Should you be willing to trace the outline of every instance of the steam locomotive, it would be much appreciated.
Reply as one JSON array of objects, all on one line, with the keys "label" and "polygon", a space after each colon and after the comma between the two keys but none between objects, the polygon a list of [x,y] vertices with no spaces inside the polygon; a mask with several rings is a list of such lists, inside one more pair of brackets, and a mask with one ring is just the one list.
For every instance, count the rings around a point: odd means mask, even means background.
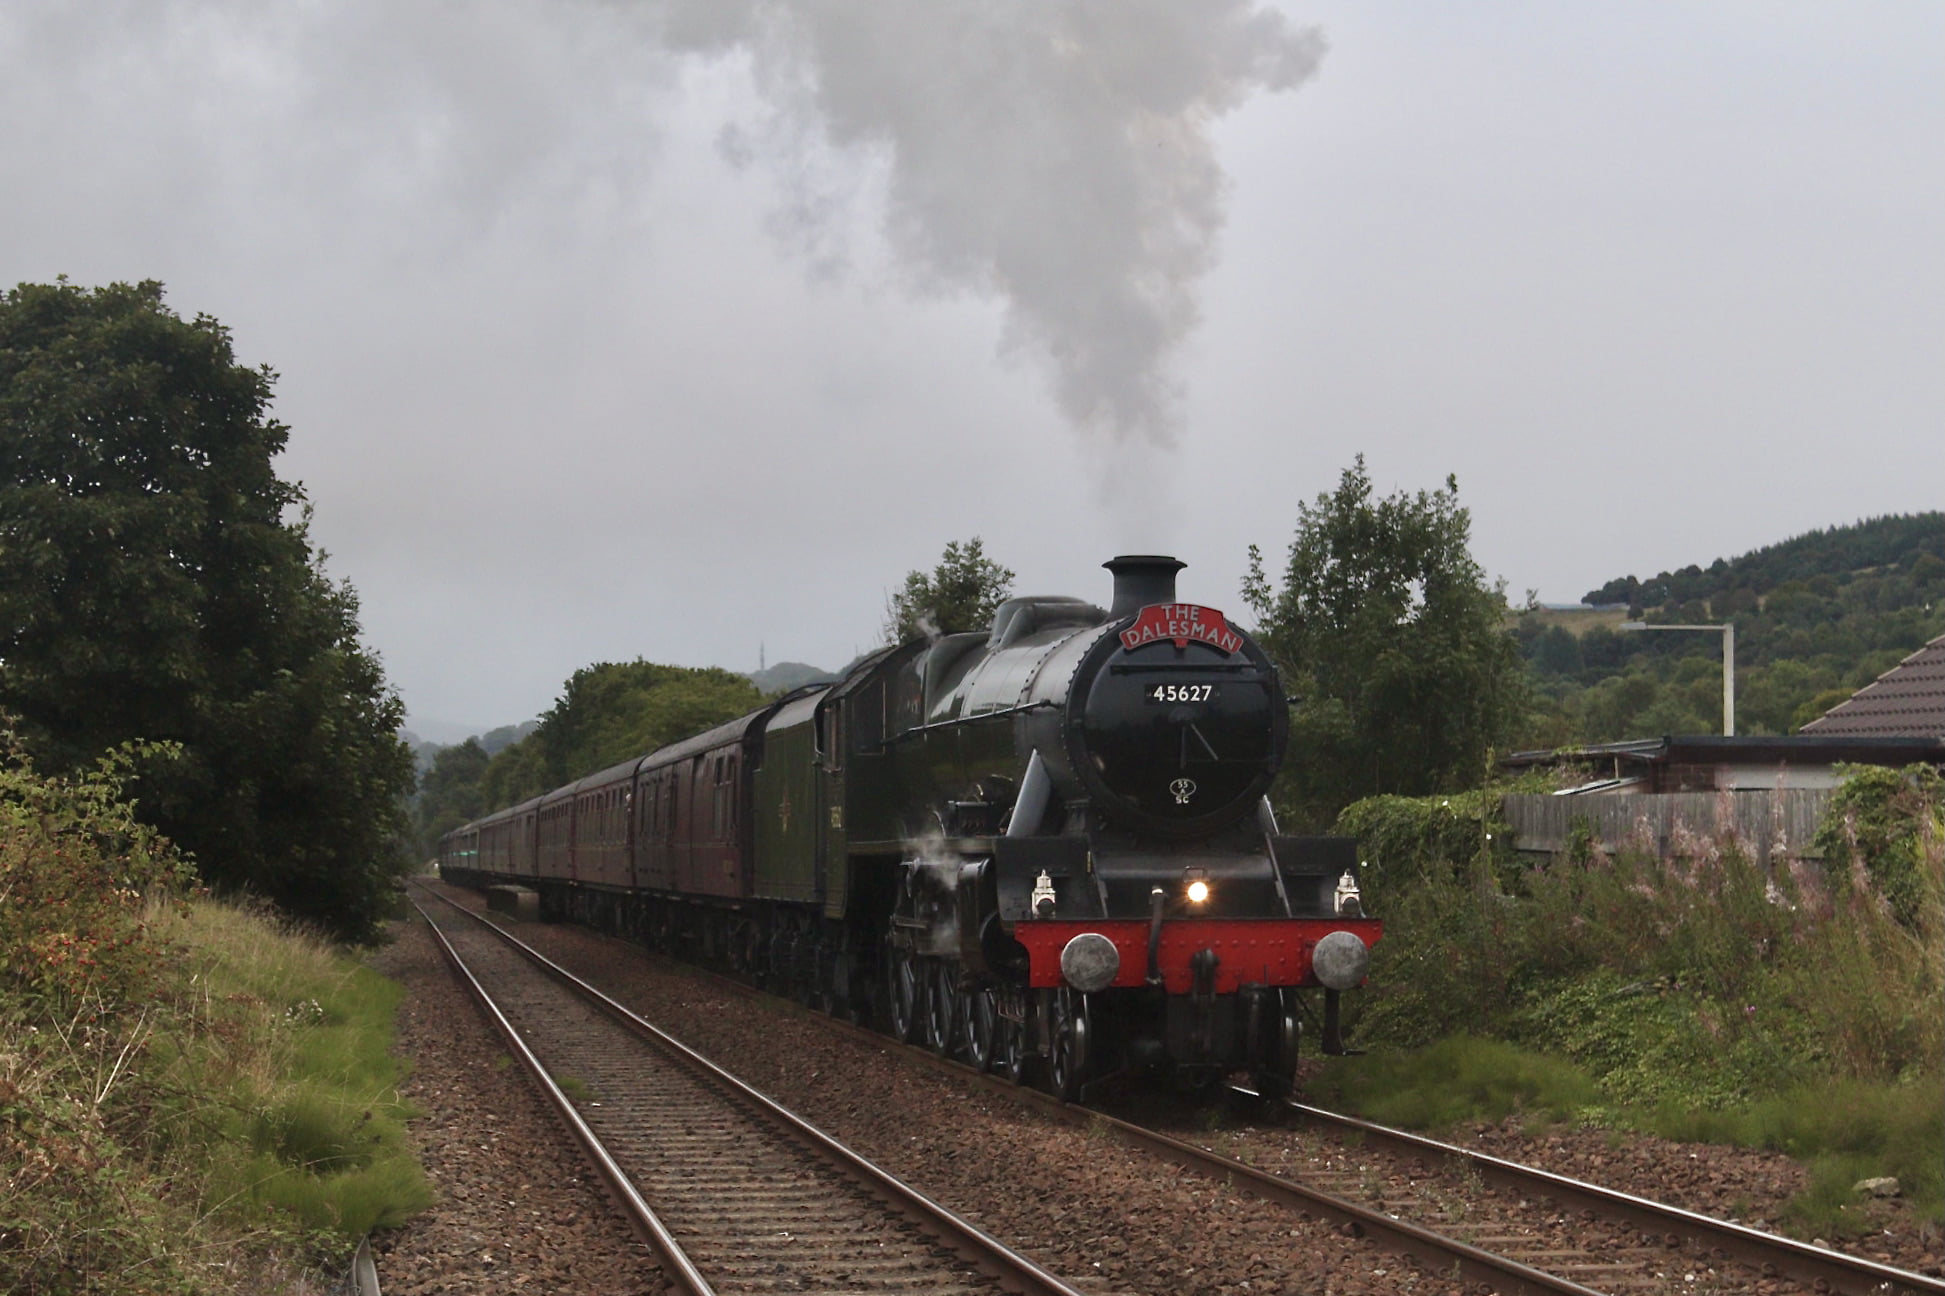
[{"label": "steam locomotive", "polygon": [[[1074,598],[1016,598],[1001,605],[989,629],[890,647],[855,662],[837,682],[804,687],[738,719],[457,829],[440,842],[441,874],[465,885],[523,884],[537,891],[544,916],[580,921],[743,974],[853,1019],[873,1018],[894,1036],[1075,1098],[1091,1083],[1129,1070],[1193,1085],[1243,1070],[1273,1090],[1290,1084],[1306,1020],[1321,1031],[1323,1051],[1341,1053],[1340,994],[1362,983],[1382,925],[1362,913],[1355,843],[1347,838],[1281,836],[1265,795],[1287,744],[1287,712],[1276,670],[1261,648],[1212,608],[1177,601],[1175,558],[1125,555],[1106,563],[1115,581],[1108,610]],[[1303,992],[1322,990],[1321,1014]]]}]

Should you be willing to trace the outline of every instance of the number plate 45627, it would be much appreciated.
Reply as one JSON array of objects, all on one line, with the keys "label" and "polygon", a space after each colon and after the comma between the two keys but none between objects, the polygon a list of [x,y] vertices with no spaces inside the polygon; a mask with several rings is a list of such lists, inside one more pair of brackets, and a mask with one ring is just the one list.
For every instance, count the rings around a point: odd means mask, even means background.
[{"label": "number plate 45627", "polygon": [[1194,704],[1211,702],[1215,697],[1216,685],[1209,683],[1162,683],[1148,686],[1143,693],[1148,702],[1170,704]]}]

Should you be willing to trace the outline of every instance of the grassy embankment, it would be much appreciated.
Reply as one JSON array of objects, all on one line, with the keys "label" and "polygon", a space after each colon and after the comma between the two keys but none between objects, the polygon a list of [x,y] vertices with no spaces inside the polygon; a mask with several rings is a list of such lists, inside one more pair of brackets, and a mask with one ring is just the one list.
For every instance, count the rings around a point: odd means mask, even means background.
[{"label": "grassy embankment", "polygon": [[1896,1176],[1911,1216],[1933,1230],[1945,1228],[1945,787],[1934,771],[1854,771],[1817,836],[1822,862],[1791,861],[1766,869],[1726,841],[1692,840],[1670,859],[1623,844],[1611,853],[1582,840],[1568,859],[1537,869],[1516,857],[1494,791],[1428,799],[1378,798],[1350,807],[1338,828],[1357,834],[1373,869],[1367,907],[1388,920],[1356,1027],[1373,1052],[1328,1068],[1311,1092],[1347,1103],[1379,1119],[1422,1128],[1517,1116],[1535,1125],[1566,1121],[1785,1151],[1808,1164],[1813,1184],[1791,1207],[1785,1225],[1802,1234],[1850,1234],[1872,1227],[1873,1209],[1851,1190],[1864,1177]]},{"label": "grassy embankment", "polygon": [[128,817],[115,767],[72,783],[41,778],[10,757],[0,767],[0,1274],[0,1290],[18,1293],[316,1291],[314,1271],[341,1268],[358,1235],[427,1205],[431,1193],[405,1143],[390,1042],[398,988],[319,940],[285,930],[265,915],[182,895],[190,878],[179,858]]}]

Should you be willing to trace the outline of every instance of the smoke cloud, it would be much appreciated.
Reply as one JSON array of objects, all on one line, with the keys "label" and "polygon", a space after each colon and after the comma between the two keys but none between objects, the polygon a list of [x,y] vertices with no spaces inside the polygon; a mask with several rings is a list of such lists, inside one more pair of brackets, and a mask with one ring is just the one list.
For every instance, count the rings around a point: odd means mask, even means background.
[{"label": "smoke cloud", "polygon": [[867,153],[882,162],[888,240],[907,286],[933,294],[975,293],[1003,303],[1002,354],[1044,369],[1064,417],[1084,432],[1129,444],[1171,445],[1179,429],[1181,391],[1170,370],[1173,353],[1198,320],[1196,285],[1213,263],[1226,186],[1210,137],[1210,126],[1256,91],[1291,90],[1313,74],[1325,47],[1321,36],[1247,0],[931,0],[924,4],[786,3],[781,0],[676,0],[644,11],[669,53],[748,56],[757,86],[777,115],[757,131],[726,130],[722,152],[736,163],[773,159],[797,182],[782,225],[819,274],[842,266],[828,227],[843,199],[803,179],[818,148]]},{"label": "smoke cloud", "polygon": [[[900,291],[998,301],[1003,312],[1000,354],[1042,372],[1069,423],[1123,446],[1168,447],[1179,430],[1181,395],[1170,361],[1198,319],[1197,283],[1214,262],[1226,188],[1210,136],[1213,123],[1257,92],[1294,89],[1315,72],[1323,38],[1250,0],[599,0],[564,7],[533,0],[483,0],[469,10],[368,0],[268,9],[245,0],[105,0],[89,6],[25,0],[0,19],[0,52],[15,47],[62,71],[66,95],[0,92],[24,139],[55,138],[74,97],[115,104],[127,155],[99,172],[179,193],[165,211],[104,200],[88,219],[135,232],[173,218],[185,243],[245,212],[273,210],[300,247],[358,253],[375,237],[367,213],[389,213],[378,247],[410,261],[429,243],[454,258],[518,225],[553,231],[563,245],[634,210],[657,165],[659,121],[686,68],[711,59],[746,66],[767,118],[724,126],[718,151],[733,164],[776,179],[785,197],[769,224],[814,278],[846,270],[845,229],[878,210]],[[62,163],[57,145],[42,159],[26,144],[21,169]],[[334,182],[321,205],[318,177]]]}]

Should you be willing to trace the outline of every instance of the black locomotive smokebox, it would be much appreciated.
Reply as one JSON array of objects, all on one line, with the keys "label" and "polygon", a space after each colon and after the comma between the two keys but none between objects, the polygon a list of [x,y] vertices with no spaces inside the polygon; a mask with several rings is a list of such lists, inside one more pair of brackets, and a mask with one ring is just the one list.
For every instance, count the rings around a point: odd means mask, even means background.
[{"label": "black locomotive smokebox", "polygon": [[1154,604],[1171,603],[1176,600],[1176,576],[1187,564],[1171,556],[1161,555],[1121,555],[1103,564],[1114,576],[1114,589],[1110,620],[1136,615],[1143,607]]}]

